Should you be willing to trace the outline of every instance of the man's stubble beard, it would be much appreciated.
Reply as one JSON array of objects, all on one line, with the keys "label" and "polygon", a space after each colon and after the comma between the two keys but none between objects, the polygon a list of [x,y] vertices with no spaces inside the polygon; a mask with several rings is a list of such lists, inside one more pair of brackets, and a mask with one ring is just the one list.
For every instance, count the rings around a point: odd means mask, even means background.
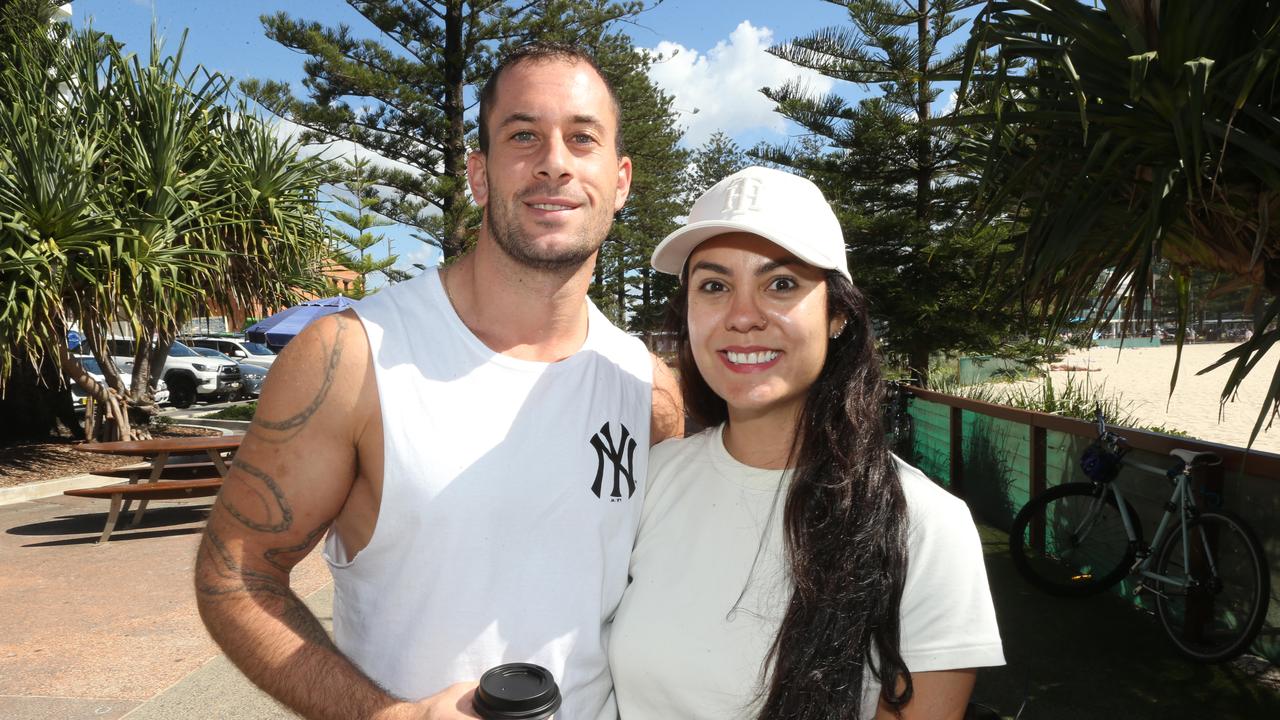
[{"label": "man's stubble beard", "polygon": [[[575,270],[593,259],[611,229],[614,215],[610,212],[603,217],[591,217],[576,233],[574,242],[567,247],[549,253],[539,252],[526,231],[514,217],[513,205],[521,202],[520,197],[533,192],[527,191],[514,199],[511,204],[500,202],[489,202],[484,209],[484,220],[490,235],[501,250],[512,259],[530,269],[548,272],[561,272]],[[496,197],[490,185],[490,198]]]}]

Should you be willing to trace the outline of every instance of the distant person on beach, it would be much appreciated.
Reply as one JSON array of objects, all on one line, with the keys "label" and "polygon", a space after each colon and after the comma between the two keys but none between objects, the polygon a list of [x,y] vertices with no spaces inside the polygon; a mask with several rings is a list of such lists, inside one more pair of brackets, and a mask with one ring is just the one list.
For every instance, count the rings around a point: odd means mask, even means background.
[{"label": "distant person on beach", "polygon": [[[267,692],[307,718],[471,718],[474,681],[489,667],[516,660],[551,669],[565,700],[557,716],[569,720],[614,720],[616,710],[603,633],[623,593],[643,495],[649,444],[681,432],[683,414],[673,378],[640,342],[612,325],[586,298],[599,248],[630,189],[631,161],[622,153],[617,96],[587,53],[565,46],[532,45],[506,57],[480,92],[479,149],[467,159],[469,188],[484,214],[474,250],[446,267],[382,290],[347,311],[314,322],[282,352],[271,373],[255,417],[209,519],[195,570],[199,609],[210,632],[241,671]],[[334,641],[289,586],[290,571],[321,541],[334,579]]]},{"label": "distant person on beach", "polygon": [[816,186],[803,178],[754,166],[720,181],[695,203],[686,226],[664,239],[652,256],[656,270],[681,276],[673,310],[681,385],[692,418],[710,428],[692,437],[667,441],[653,449],[644,511],[630,569],[632,578],[611,633],[610,658],[622,720],[779,718],[824,720],[832,718],[962,718],[976,675],[975,667],[1004,664],[979,538],[966,504],[890,453],[881,420],[884,387],[864,295],[852,284],[839,223]]}]

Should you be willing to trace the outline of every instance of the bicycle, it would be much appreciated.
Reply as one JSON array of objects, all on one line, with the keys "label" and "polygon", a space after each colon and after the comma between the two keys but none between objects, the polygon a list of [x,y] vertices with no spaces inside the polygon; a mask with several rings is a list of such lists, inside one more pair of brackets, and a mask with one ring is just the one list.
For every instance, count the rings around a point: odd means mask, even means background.
[{"label": "bicycle", "polygon": [[[1128,443],[1108,429],[1100,407],[1095,414],[1099,438],[1082,453],[1081,466],[1089,480],[1055,486],[1033,498],[1015,517],[1010,533],[1010,548],[1015,567],[1029,582],[1054,595],[1081,596],[1102,592],[1130,575],[1139,579],[1134,595],[1151,591],[1161,626],[1179,652],[1199,662],[1220,662],[1236,657],[1249,647],[1265,620],[1270,591],[1269,570],[1260,544],[1252,530],[1237,516],[1222,509],[1200,510],[1191,492],[1191,469],[1221,462],[1216,454],[1174,449],[1175,464],[1165,469],[1127,459]],[[1166,477],[1175,487],[1150,544],[1145,543],[1137,514],[1114,481],[1122,466]]]}]

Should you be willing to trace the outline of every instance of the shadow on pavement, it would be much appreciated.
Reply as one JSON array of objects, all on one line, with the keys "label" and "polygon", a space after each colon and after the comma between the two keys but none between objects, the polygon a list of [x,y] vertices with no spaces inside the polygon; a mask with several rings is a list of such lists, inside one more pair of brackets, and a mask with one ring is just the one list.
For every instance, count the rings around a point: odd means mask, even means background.
[{"label": "shadow on pavement", "polygon": [[998,709],[1005,718],[1013,718],[1024,704],[1020,720],[1076,720],[1084,718],[1280,718],[1280,691],[1261,676],[1270,665],[1241,661],[1223,666],[1192,663],[1176,653],[1154,617],[1112,594],[1088,598],[1058,598],[1038,592],[1018,575],[1009,558],[1006,534],[980,524],[988,575],[996,605],[1007,663],[1006,667],[982,669],[972,699]]},{"label": "shadow on pavement", "polygon": [[[201,532],[203,524],[207,519],[210,505],[197,505],[165,506],[148,508],[139,524],[129,528],[133,511],[121,515],[109,542],[162,536],[194,534]],[[9,528],[5,533],[17,536],[53,536],[86,535],[88,537],[77,537],[23,545],[23,547],[44,547],[95,543],[101,534],[107,517],[107,512],[88,512],[60,516],[53,519]],[[186,527],[199,522],[199,527]]]}]

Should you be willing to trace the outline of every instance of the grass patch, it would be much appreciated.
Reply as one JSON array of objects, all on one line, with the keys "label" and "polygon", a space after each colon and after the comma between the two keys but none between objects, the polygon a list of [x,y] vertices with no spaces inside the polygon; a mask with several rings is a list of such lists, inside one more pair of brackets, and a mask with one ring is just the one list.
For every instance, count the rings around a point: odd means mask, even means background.
[{"label": "grass patch", "polygon": [[212,414],[203,416],[205,419],[226,420],[251,421],[256,413],[257,402],[249,402],[249,403],[234,405],[218,411]]},{"label": "grass patch", "polygon": [[1108,392],[1105,383],[1094,385],[1086,379],[1082,382],[1069,375],[1065,383],[1056,387],[1050,377],[1046,376],[1038,383],[1023,382],[1011,385],[1003,382],[991,382],[964,386],[948,378],[930,388],[944,393],[986,402],[1063,416],[1093,422],[1096,408],[1101,407],[1109,426],[1145,430],[1181,437],[1191,437],[1188,433],[1168,426],[1144,424],[1132,411],[1133,403],[1127,400],[1118,392]]}]

